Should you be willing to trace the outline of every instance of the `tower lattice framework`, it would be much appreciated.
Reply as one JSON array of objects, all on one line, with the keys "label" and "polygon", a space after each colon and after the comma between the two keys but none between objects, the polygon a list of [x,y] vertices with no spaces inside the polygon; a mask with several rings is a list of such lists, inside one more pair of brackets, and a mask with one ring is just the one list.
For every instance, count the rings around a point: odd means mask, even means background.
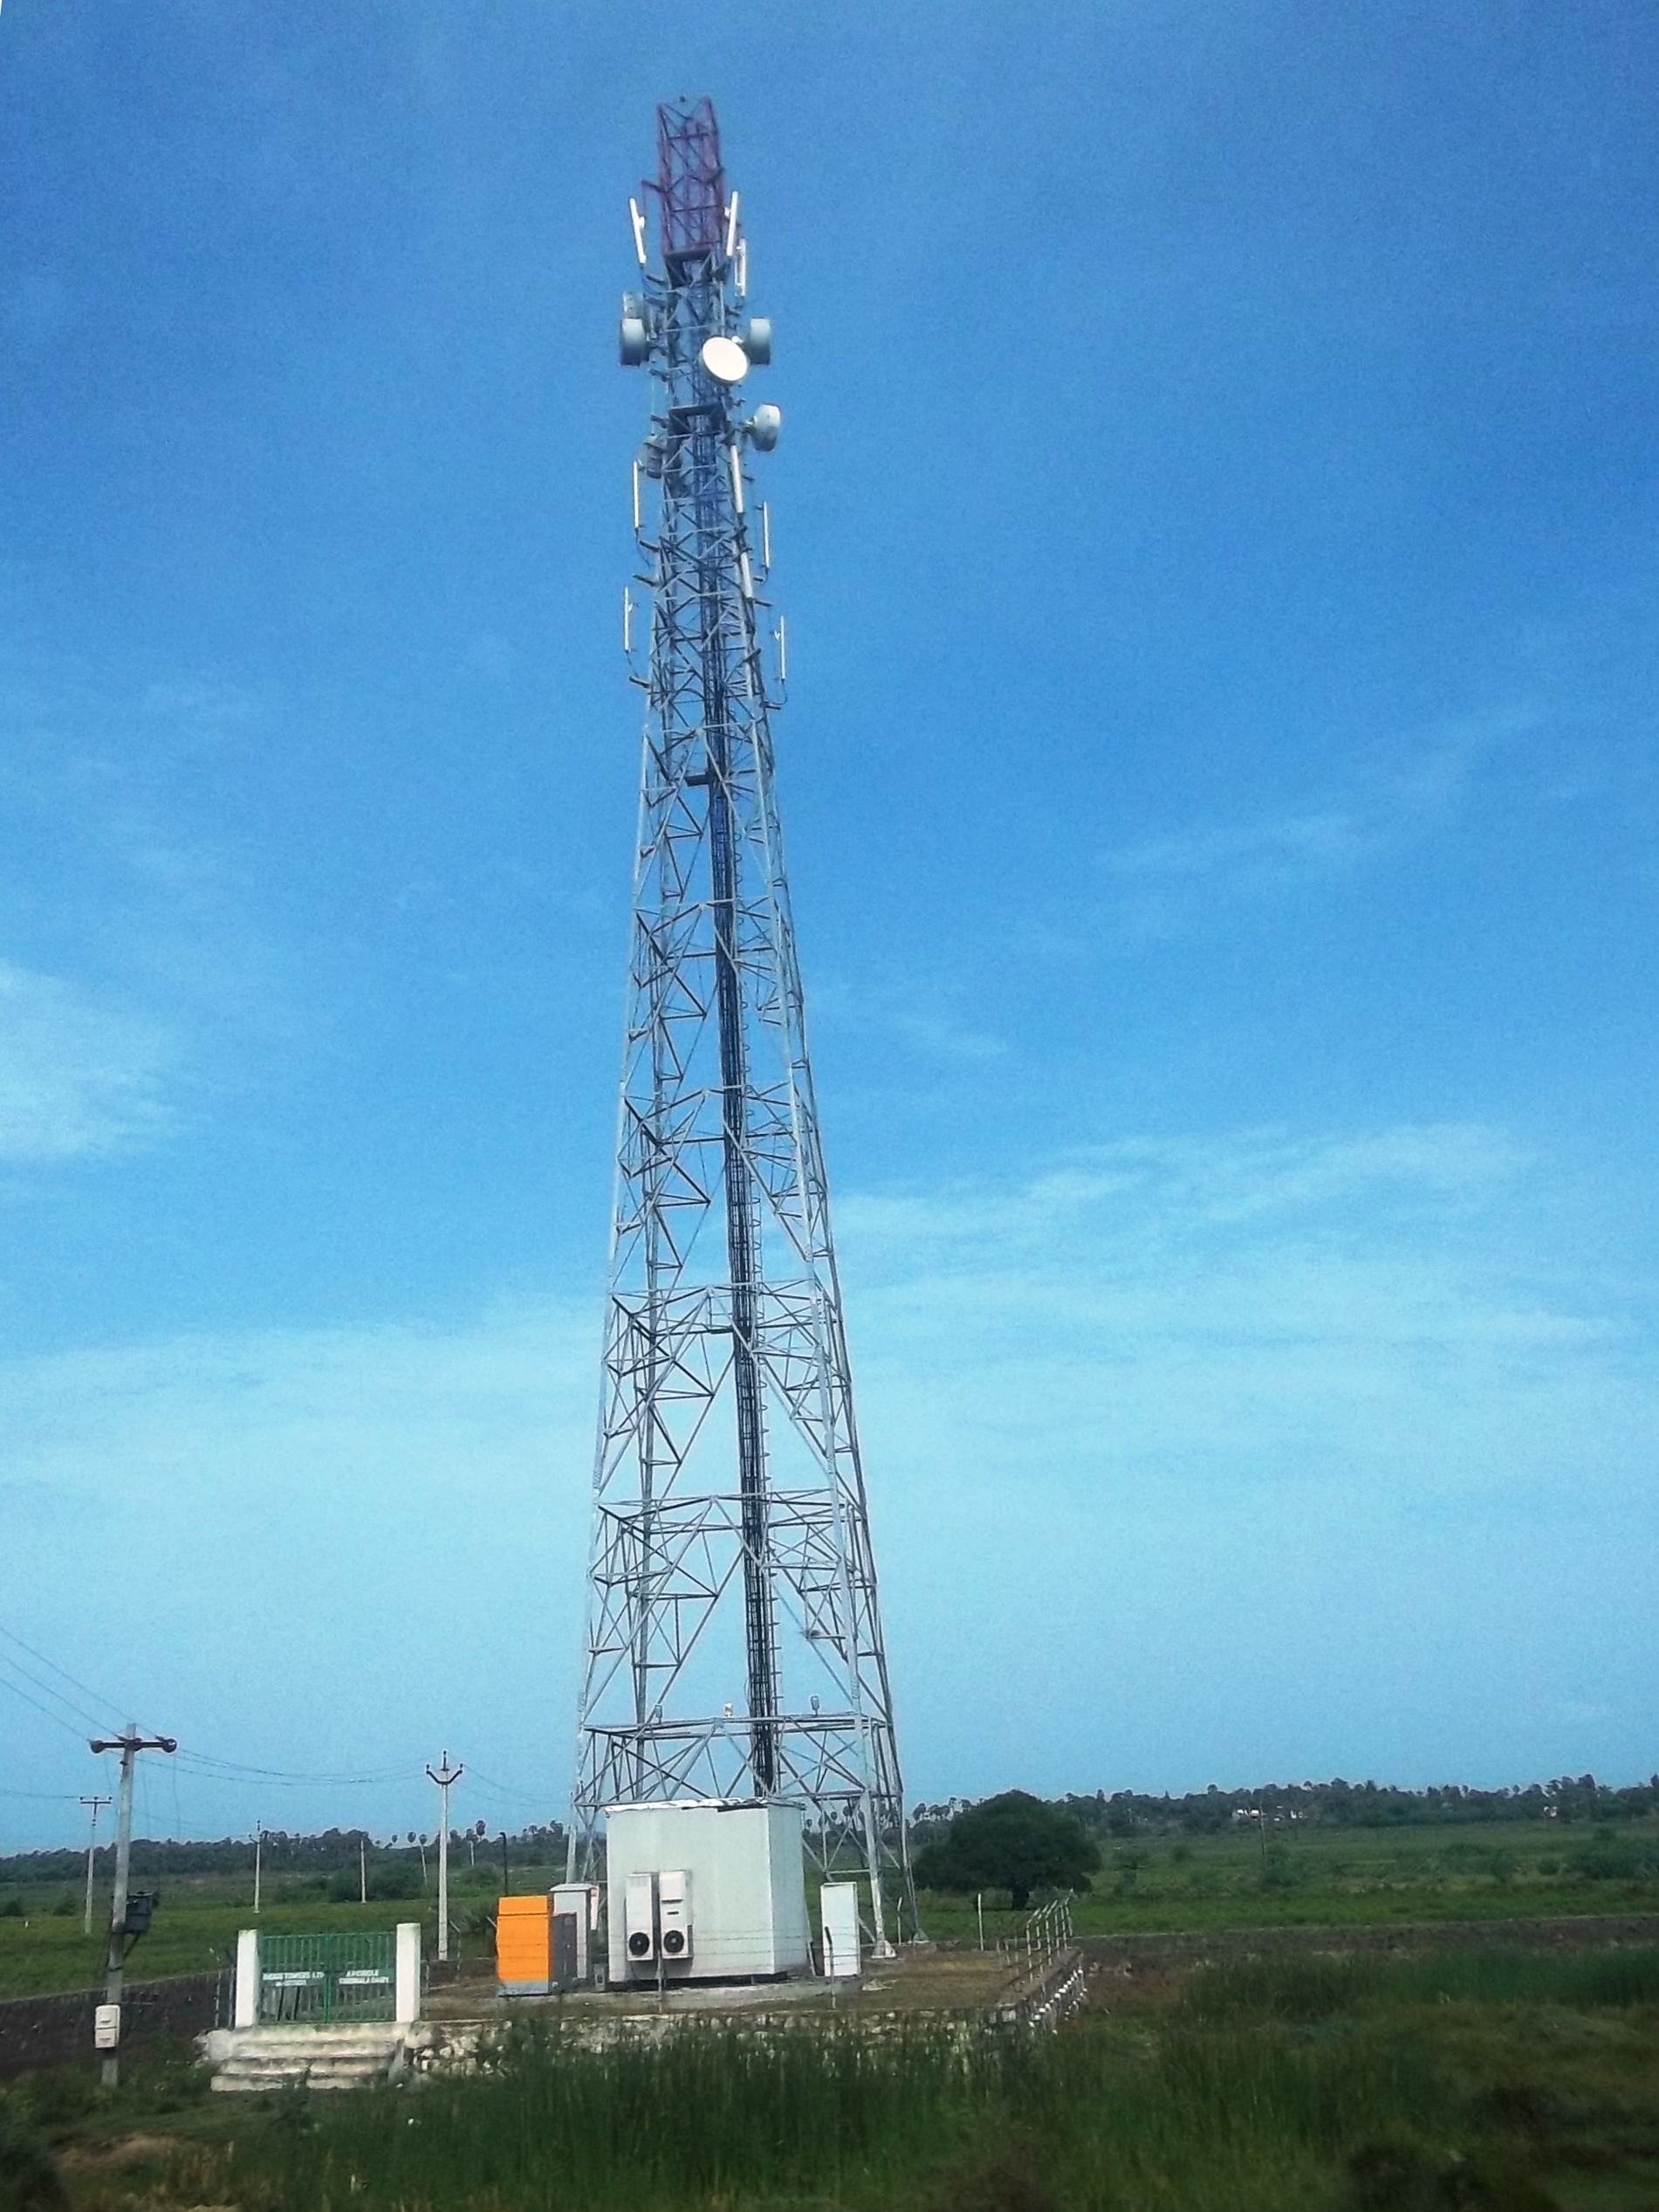
[{"label": "tower lattice framework", "polygon": [[624,299],[620,356],[649,375],[652,418],[634,473],[634,513],[648,598],[639,642],[647,698],[613,1238],[605,1336],[572,1845],[572,1869],[594,1867],[596,1824],[608,1804],[662,1799],[785,1800],[805,1806],[809,1845],[826,1866],[868,1870],[876,1943],[909,1888],[900,1773],[845,1329],[774,787],[771,716],[781,701],[784,633],[764,599],[770,519],[754,498],[750,457],[777,443],[778,410],[748,404],[744,373],[770,361],[771,326],[750,316],[737,196],[728,198],[713,108],[706,100],[659,108],[654,260],[643,214],[633,209],[642,288]]}]

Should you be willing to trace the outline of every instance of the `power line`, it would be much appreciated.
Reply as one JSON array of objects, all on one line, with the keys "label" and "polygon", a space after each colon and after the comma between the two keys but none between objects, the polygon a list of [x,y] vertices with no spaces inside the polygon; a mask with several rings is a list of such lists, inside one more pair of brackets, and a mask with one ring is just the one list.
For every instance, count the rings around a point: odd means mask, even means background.
[{"label": "power line", "polygon": [[0,1651],[0,1666],[33,1685],[35,1688],[66,1712],[75,1714],[82,1725],[96,1725],[94,1715],[113,1709],[85,1706],[78,1700],[67,1696],[53,1684],[40,1676],[7,1652]]},{"label": "power line", "polygon": [[469,1770],[475,1783],[482,1783],[487,1792],[513,1805],[538,1806],[545,1803],[544,1796],[502,1784],[483,1774],[475,1765]]},{"label": "power line", "polygon": [[[1,1683],[42,1714],[78,1737],[83,1736],[86,1724],[102,1728],[109,1714],[122,1708],[118,1700],[106,1699],[0,1623],[0,1636],[93,1703],[89,1707],[69,1697],[3,1652],[0,1652],[0,1673]],[[255,1781],[290,1787],[365,1787],[407,1778],[407,1770],[399,1766],[367,1774],[321,1773],[305,1774],[261,1768],[242,1762],[220,1760],[206,1753],[190,1751],[180,1753],[181,1761],[207,1778]],[[10,1677],[16,1673],[77,1719],[72,1722],[43,1705]]]},{"label": "power line", "polygon": [[322,1773],[310,1774],[266,1769],[217,1759],[207,1754],[181,1752],[180,1761],[206,1780],[267,1782],[284,1787],[353,1787],[372,1786],[408,1778],[410,1770],[399,1766],[366,1774]]},{"label": "power line", "polygon": [[15,1645],[92,1700],[95,1709],[105,1713],[117,1709],[118,1701],[109,1699],[71,1674],[46,1655],[41,1652],[0,1623],[0,1637]]},{"label": "power line", "polygon": [[85,1736],[85,1725],[72,1722],[32,1697],[8,1675],[0,1673],[0,1684],[51,1722],[79,1740]]},{"label": "power line", "polygon": [[[0,1682],[43,1716],[79,1740],[85,1737],[86,1725],[103,1728],[110,1714],[120,1709],[117,1700],[107,1700],[0,1623],[0,1636],[93,1703],[86,1707],[0,1650]],[[179,1751],[176,1762],[202,1779],[231,1785],[244,1783],[288,1789],[349,1789],[377,1787],[410,1779],[410,1770],[399,1765],[364,1773],[332,1772],[309,1773],[277,1769],[220,1758],[195,1749]],[[496,1796],[518,1807],[540,1804],[539,1797],[492,1781],[471,1771]],[[65,1709],[59,1713],[41,1703],[11,1677],[16,1674]],[[0,1792],[0,1796],[49,1797],[50,1793]],[[77,1716],[73,1721],[64,1718],[65,1712]]]}]

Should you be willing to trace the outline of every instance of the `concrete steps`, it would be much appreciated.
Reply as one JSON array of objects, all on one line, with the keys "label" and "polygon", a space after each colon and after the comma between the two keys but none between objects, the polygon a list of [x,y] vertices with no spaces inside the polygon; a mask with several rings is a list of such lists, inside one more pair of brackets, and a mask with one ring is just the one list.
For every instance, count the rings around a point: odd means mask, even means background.
[{"label": "concrete steps", "polygon": [[257,2092],[300,2086],[314,2090],[345,2090],[394,2080],[407,2069],[412,2052],[428,2039],[422,2029],[393,2024],[358,2023],[325,2026],[283,2025],[216,2030],[205,2039],[207,2058],[214,2069],[211,2088],[218,2092]]}]

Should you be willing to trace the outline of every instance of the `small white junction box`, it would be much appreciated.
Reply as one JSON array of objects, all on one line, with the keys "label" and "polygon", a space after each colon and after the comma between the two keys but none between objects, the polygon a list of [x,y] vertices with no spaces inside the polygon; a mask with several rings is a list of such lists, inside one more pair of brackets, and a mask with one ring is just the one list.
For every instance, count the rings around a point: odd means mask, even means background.
[{"label": "small white junction box", "polygon": [[606,1812],[609,1978],[613,1983],[726,1980],[779,1976],[807,1969],[810,1959],[800,1810],[770,1803],[692,1800],[614,1806]]}]

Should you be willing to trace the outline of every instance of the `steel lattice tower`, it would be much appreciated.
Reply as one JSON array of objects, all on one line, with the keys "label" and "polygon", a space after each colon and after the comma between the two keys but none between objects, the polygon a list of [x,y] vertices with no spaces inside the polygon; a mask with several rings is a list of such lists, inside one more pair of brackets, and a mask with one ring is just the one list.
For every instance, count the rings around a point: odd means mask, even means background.
[{"label": "steel lattice tower", "polygon": [[652,418],[634,474],[634,515],[649,602],[642,684],[647,698],[626,1033],[572,1841],[572,1870],[593,1868],[596,1822],[609,1803],[677,1798],[785,1799],[805,1806],[809,1844],[824,1865],[862,1864],[871,1878],[875,1942],[886,1948],[888,1912],[910,1894],[901,1782],[850,1373],[773,781],[771,715],[782,700],[783,627],[767,625],[768,518],[751,500],[748,457],[777,443],[778,410],[744,408],[744,374],[771,359],[771,325],[746,316],[746,258],[736,194],[727,196],[713,106],[704,100],[660,107],[655,203],[660,266],[649,262],[646,217],[631,203],[643,289],[624,298],[620,358],[649,372]]}]

